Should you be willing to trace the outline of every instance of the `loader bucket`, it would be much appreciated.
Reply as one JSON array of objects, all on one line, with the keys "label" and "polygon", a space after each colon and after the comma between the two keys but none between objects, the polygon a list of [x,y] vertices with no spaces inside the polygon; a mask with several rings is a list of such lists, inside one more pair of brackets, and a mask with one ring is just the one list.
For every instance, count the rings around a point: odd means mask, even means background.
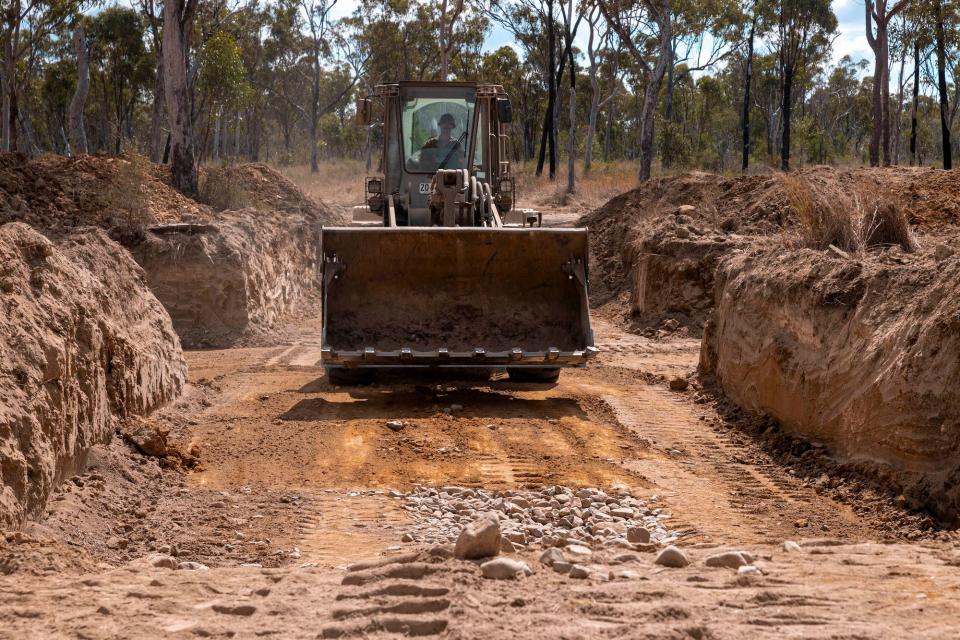
[{"label": "loader bucket", "polygon": [[548,367],[582,365],[597,352],[590,324],[587,294],[587,231],[582,229],[535,229],[439,227],[363,228],[324,228],[321,238],[324,263],[322,361],[323,366]]}]

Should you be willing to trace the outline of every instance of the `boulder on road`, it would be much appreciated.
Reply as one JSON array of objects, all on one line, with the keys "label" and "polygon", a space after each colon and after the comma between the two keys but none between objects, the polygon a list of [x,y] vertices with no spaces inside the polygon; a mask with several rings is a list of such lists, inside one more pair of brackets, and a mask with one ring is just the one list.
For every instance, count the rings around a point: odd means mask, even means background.
[{"label": "boulder on road", "polygon": [[459,536],[454,549],[454,556],[463,559],[477,559],[495,556],[499,554],[501,547],[501,534],[498,520],[495,516],[489,515],[465,526]]}]

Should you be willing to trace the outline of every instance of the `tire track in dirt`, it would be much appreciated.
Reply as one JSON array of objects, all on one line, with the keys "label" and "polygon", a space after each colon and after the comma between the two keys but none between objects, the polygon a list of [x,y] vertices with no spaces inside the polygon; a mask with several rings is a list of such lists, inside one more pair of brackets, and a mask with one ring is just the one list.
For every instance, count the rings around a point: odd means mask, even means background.
[{"label": "tire track in dirt", "polygon": [[404,526],[409,520],[399,501],[382,495],[367,495],[357,492],[325,492],[306,495],[299,524],[299,547],[301,555],[300,562],[316,564],[322,566],[335,566],[368,557],[372,554],[380,553],[398,543]]},{"label": "tire track in dirt", "polygon": [[671,527],[685,533],[687,542],[721,541],[733,537],[744,541],[775,542],[798,535],[795,523],[813,523],[816,531],[802,531],[800,535],[825,535],[841,530],[859,537],[869,536],[871,531],[859,523],[847,508],[822,497],[773,462],[751,463],[742,446],[730,442],[727,437],[709,426],[720,419],[709,407],[693,404],[687,395],[672,392],[659,385],[638,384],[626,390],[604,384],[592,386],[588,377],[584,388],[602,398],[611,408],[618,421],[637,437],[649,441],[656,456],[627,462],[626,468],[642,475],[660,489],[666,509],[672,513]]}]

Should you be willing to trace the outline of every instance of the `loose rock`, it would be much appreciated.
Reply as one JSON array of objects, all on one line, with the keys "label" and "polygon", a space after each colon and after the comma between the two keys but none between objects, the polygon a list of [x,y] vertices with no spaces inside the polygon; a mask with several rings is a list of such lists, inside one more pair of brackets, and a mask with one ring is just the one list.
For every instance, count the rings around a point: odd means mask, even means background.
[{"label": "loose rock", "polygon": [[512,579],[524,575],[531,575],[532,572],[526,563],[510,558],[503,557],[487,561],[480,566],[483,577],[493,579]]},{"label": "loose rock", "polygon": [[572,578],[577,579],[584,579],[589,577],[589,572],[586,567],[578,564],[575,564],[571,567],[568,575]]},{"label": "loose rock", "polygon": [[632,543],[646,544],[650,542],[650,533],[645,527],[629,527],[627,530],[627,540]]},{"label": "loose rock", "polygon": [[169,555],[157,554],[149,557],[148,560],[151,566],[159,568],[178,569],[178,563],[176,559]]},{"label": "loose rock", "polygon": [[475,559],[495,556],[500,552],[501,544],[501,537],[499,524],[495,516],[487,516],[464,527],[457,540],[454,551],[455,557],[465,559]]},{"label": "loose rock", "polygon": [[660,552],[654,560],[655,564],[671,568],[682,568],[687,566],[691,563],[684,552],[672,545],[669,545]]},{"label": "loose rock", "polygon": [[557,562],[565,562],[566,559],[563,553],[560,549],[554,547],[546,550],[540,557],[538,561],[547,566],[552,566]]},{"label": "loose rock", "polygon": [[748,565],[749,563],[740,552],[732,551],[712,555],[706,558],[705,563],[708,567],[718,567],[736,569]]}]

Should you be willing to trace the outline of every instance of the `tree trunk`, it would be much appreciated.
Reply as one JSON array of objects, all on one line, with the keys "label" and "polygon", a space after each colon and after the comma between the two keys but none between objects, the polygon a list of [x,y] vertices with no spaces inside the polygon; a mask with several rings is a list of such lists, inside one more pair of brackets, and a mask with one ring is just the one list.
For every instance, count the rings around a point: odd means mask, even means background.
[{"label": "tree trunk", "polygon": [[673,96],[675,80],[675,53],[672,40],[670,46],[669,61],[667,67],[667,83],[664,110],[664,120],[670,123],[673,119]]},{"label": "tree trunk", "polygon": [[165,140],[163,133],[163,121],[165,112],[164,95],[164,69],[162,51],[162,47],[159,47],[157,57],[157,61],[152,103],[148,153],[152,162],[158,163],[163,159]]},{"label": "tree trunk", "polygon": [[220,158],[221,134],[221,125],[222,109],[218,108],[215,118],[214,127],[212,156],[213,162],[219,162]]},{"label": "tree trunk", "polygon": [[640,161],[639,180],[643,182],[648,180],[651,176],[657,102],[658,97],[669,60],[672,47],[672,25],[669,4],[668,0],[662,0],[659,4],[656,18],[660,33],[659,52],[646,86],[641,116]]},{"label": "tree trunk", "polygon": [[170,149],[171,178],[174,187],[189,197],[196,197],[198,189],[198,182],[194,151],[193,128],[187,73],[186,56],[189,46],[189,37],[192,25],[190,0],[165,0],[164,5],[164,26],[163,31],[164,91],[170,130],[169,144]]},{"label": "tree trunk", "polygon": [[[868,149],[870,167],[879,167],[880,159],[880,144],[883,124],[882,112],[883,66],[882,45],[883,32],[878,23],[877,35],[875,39],[870,36],[870,42],[875,58],[872,93],[872,106],[873,118],[871,136]],[[869,1],[866,6],[868,14],[872,10]]]},{"label": "tree trunk", "polygon": [[583,172],[585,177],[589,175],[592,167],[593,147],[596,128],[599,110],[600,98],[600,87],[599,82],[596,76],[596,69],[594,66],[591,70],[590,80],[591,84],[591,100],[585,144],[584,167]]},{"label": "tree trunk", "polygon": [[782,118],[781,163],[781,169],[784,171],[789,171],[790,156],[790,134],[792,103],[793,70],[792,65],[785,65],[783,75],[782,102],[781,108]]},{"label": "tree trunk", "polygon": [[89,153],[84,126],[83,113],[89,90],[89,52],[86,35],[82,27],[75,27],[73,35],[73,42],[76,53],[78,73],[76,90],[70,104],[69,111],[70,140],[75,153],[82,154]]},{"label": "tree trunk", "polygon": [[439,81],[446,82],[448,77],[449,59],[447,24],[447,4],[448,0],[441,0],[439,27],[439,40],[441,57]]},{"label": "tree trunk", "polygon": [[605,162],[609,162],[612,153],[613,122],[615,115],[615,110],[616,102],[611,100],[608,107],[605,126],[603,158]]},{"label": "tree trunk", "polygon": [[[553,121],[556,97],[556,80],[555,76],[556,64],[556,59],[553,8],[554,0],[548,0],[547,35],[548,39],[548,99],[547,103],[536,172],[536,176],[542,176],[547,147],[551,147],[550,156],[553,161],[554,155],[552,147],[552,134],[554,130],[554,125]],[[550,177],[554,177],[555,168],[551,168]]]},{"label": "tree trunk", "polygon": [[4,149],[13,152],[18,150],[17,138],[18,134],[17,130],[18,110],[16,80],[16,62],[14,58],[14,48],[12,34],[8,33],[5,42],[5,80],[6,78],[4,113],[5,118],[4,125]]},{"label": "tree trunk", "polygon": [[0,93],[2,93],[2,107],[0,107],[0,150],[9,151],[9,112],[10,108],[8,84],[9,80],[5,63],[0,66],[0,74],[2,81],[0,84]]},{"label": "tree trunk", "polygon": [[883,33],[883,39],[881,43],[881,55],[883,62],[882,66],[881,85],[881,130],[882,160],[883,166],[891,166],[890,132],[891,127],[890,118],[890,106],[889,99],[890,95],[889,84],[889,60],[888,33],[885,25]]},{"label": "tree trunk", "polygon": [[749,165],[750,149],[750,111],[753,57],[754,37],[755,33],[756,17],[752,20],[748,43],[748,50],[746,64],[744,87],[744,96],[742,112],[742,173],[746,173]]},{"label": "tree trunk", "polygon": [[556,174],[556,164],[557,156],[556,143],[558,102],[557,95],[558,82],[555,74],[556,64],[556,45],[554,11],[554,0],[549,0],[548,32],[549,44],[549,97],[550,125],[548,134],[549,172],[549,179],[554,181]]},{"label": "tree trunk", "polygon": [[565,43],[568,55],[570,85],[569,100],[569,119],[567,153],[568,151],[568,168],[567,193],[572,194],[575,190],[576,130],[576,73],[575,62],[573,57],[571,24],[573,20],[573,0],[569,0],[566,21]]},{"label": "tree trunk", "polygon": [[941,130],[943,154],[943,169],[948,170],[952,169],[952,156],[949,121],[950,117],[945,70],[946,60],[944,27],[941,2],[937,1],[936,6],[936,49]]},{"label": "tree trunk", "polygon": [[238,109],[236,119],[234,147],[233,158],[239,159],[240,155],[241,143],[241,113]]},{"label": "tree trunk", "polygon": [[911,156],[910,165],[914,167],[917,163],[917,122],[920,76],[920,46],[919,39],[915,40],[914,55],[914,78],[913,93],[911,113],[911,126],[910,149]]},{"label": "tree trunk", "polygon": [[313,69],[310,121],[310,155],[311,173],[315,174],[319,172],[318,156],[318,136],[320,77],[320,62],[319,43],[314,45],[312,65]]},{"label": "tree trunk", "polygon": [[893,121],[893,134],[894,138],[892,148],[892,161],[894,165],[899,165],[901,144],[901,133],[902,127],[901,123],[903,107],[904,81],[904,74],[906,55],[904,54],[901,59],[901,64],[898,77],[898,91],[895,117]]}]

